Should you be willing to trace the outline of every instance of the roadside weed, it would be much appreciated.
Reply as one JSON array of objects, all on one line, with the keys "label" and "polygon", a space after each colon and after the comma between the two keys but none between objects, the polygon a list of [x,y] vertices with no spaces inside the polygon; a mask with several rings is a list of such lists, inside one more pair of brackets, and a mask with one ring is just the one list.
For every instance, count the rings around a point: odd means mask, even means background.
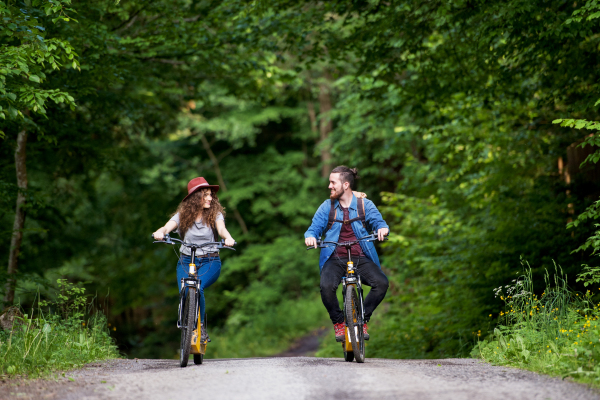
[{"label": "roadside weed", "polygon": [[546,270],[544,292],[538,297],[533,290],[533,281],[530,267],[526,264],[525,273],[511,284],[495,290],[496,296],[505,303],[505,309],[499,314],[499,324],[487,338],[476,345],[471,354],[493,364],[513,366],[562,377],[572,377],[576,380],[600,386],[600,321],[600,304],[594,304],[594,296],[591,290],[581,293],[571,290],[567,284],[567,278],[558,265],[552,277]]},{"label": "roadside weed", "polygon": [[0,374],[17,375],[32,377],[46,376],[55,371],[72,369],[93,361],[118,357],[117,349],[109,333],[105,316],[97,311],[93,313],[88,309],[89,303],[84,295],[85,290],[63,280],[58,279],[59,290],[54,303],[37,299],[37,308],[32,308],[29,313],[15,315],[11,331],[0,330]]}]

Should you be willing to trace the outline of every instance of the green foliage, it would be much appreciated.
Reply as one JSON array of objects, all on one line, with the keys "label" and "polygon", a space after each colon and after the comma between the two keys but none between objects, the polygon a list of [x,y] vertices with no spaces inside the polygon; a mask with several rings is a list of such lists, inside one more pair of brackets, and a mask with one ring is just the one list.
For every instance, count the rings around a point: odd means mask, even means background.
[{"label": "green foliage", "polygon": [[67,23],[73,19],[68,14],[76,12],[69,7],[72,0],[45,1],[37,0],[23,2],[17,1],[0,2],[0,15],[2,19],[0,26],[0,66],[0,119],[11,119],[24,118],[23,110],[30,110],[35,113],[46,114],[46,101],[51,100],[57,104],[64,103],[74,109],[76,100],[65,90],[44,88],[42,84],[48,79],[48,75],[66,64],[74,69],[79,69],[78,55],[69,41],[58,37],[46,37],[50,24]]},{"label": "green foliage", "polygon": [[85,312],[89,304],[84,294],[86,290],[60,279],[57,281],[59,289],[55,301],[39,301],[37,309],[32,308],[29,314],[15,315],[11,331],[0,331],[0,373],[4,374],[25,376],[31,378],[48,376],[58,371],[72,369],[94,361],[118,357],[117,349],[109,333],[105,316],[100,312],[90,313]]},{"label": "green foliage", "polygon": [[[575,219],[567,224],[567,227],[574,228],[588,220],[597,219],[600,217],[600,201],[597,201],[592,204]],[[571,127],[577,129],[600,130],[600,123],[593,121],[570,119],[558,119],[553,121],[554,124],[559,124],[565,127]],[[596,232],[592,235],[580,246],[574,251],[576,252],[591,249],[594,255],[600,250],[600,230],[596,230]],[[591,134],[586,136],[578,146],[583,148],[587,145],[598,148],[600,145],[600,139],[597,134]],[[597,164],[600,159],[600,150],[596,150],[588,155],[582,163],[580,167],[582,167],[586,164]],[[593,224],[596,228],[600,227],[600,224]]]},{"label": "green foliage", "polygon": [[69,282],[65,279],[57,279],[58,291],[56,294],[56,299],[52,302],[44,300],[39,300],[39,307],[46,307],[50,306],[56,310],[63,319],[78,322],[84,317],[85,306],[87,302],[84,295],[85,291],[85,288],[76,286],[75,284]]},{"label": "green foliage", "polygon": [[600,284],[600,267],[591,267],[584,264],[582,272],[578,276],[576,280],[578,282],[583,282],[584,287],[592,286]]},{"label": "green foliage", "polygon": [[[55,58],[65,67],[69,65],[57,55],[72,54],[82,70],[43,71],[45,82],[13,80],[17,84],[64,91],[78,101],[76,109],[45,101],[47,119],[31,116],[37,134],[52,140],[30,142],[27,222],[20,268],[18,293],[26,304],[33,301],[35,286],[65,276],[103,294],[110,290],[110,320],[121,349],[131,356],[172,357],[179,344],[173,307],[176,303],[175,259],[166,247],[151,246],[148,234],[163,225],[185,194],[186,181],[200,175],[215,183],[220,175],[228,188],[218,193],[226,209],[226,225],[238,242],[238,253],[223,255],[222,277],[205,293],[215,356],[264,355],[282,350],[286,342],[324,323],[326,311],[318,306],[318,272],[316,254],[304,251],[301,237],[318,205],[328,197],[325,180],[320,177],[321,150],[331,149],[332,162],[360,168],[359,188],[379,205],[394,234],[380,257],[391,284],[387,298],[373,318],[368,357],[441,357],[465,355],[479,333],[491,325],[488,315],[500,313],[490,289],[512,282],[515,263],[522,255],[538,267],[532,271],[535,285],[556,259],[572,275],[583,261],[595,269],[598,262],[586,252],[570,253],[594,233],[583,222],[594,218],[599,184],[577,175],[568,186],[557,173],[556,163],[570,144],[594,145],[596,138],[566,127],[594,129],[599,76],[596,57],[598,42],[594,1],[576,4],[555,0],[512,0],[505,2],[350,2],[269,2],[161,0],[147,3],[101,0],[73,4],[68,12],[77,22],[38,17],[46,31],[45,42],[56,39],[73,46],[70,54],[57,45]],[[0,147],[0,221],[11,227],[16,192],[12,157],[18,125],[11,122],[4,146]],[[333,131],[323,139],[317,129],[325,120],[319,99],[326,88],[330,96]],[[3,231],[0,252],[7,257],[10,231]],[[565,231],[565,224],[577,214],[576,231]],[[560,116],[563,127],[548,122]],[[240,218],[249,229],[245,235]]]},{"label": "green foliage", "polygon": [[[264,312],[241,316],[238,310],[233,318],[229,319],[226,327],[215,330],[215,334],[211,333],[212,342],[207,352],[207,358],[225,358],[270,356],[286,351],[294,340],[310,333],[318,326],[329,326],[329,322],[323,308],[320,296],[314,294],[307,298],[293,298],[270,305]],[[260,292],[254,292],[254,296],[261,296]],[[244,319],[251,320],[242,324]],[[339,358],[339,353],[334,356]]]},{"label": "green foliage", "polygon": [[[564,127],[571,127],[577,129],[600,130],[600,123],[596,121],[588,121],[581,119],[558,119],[553,121],[554,124],[559,124]],[[586,145],[594,147],[600,147],[600,139],[597,134],[592,134],[586,136],[583,140],[578,146],[584,148]],[[600,151],[595,151],[595,152],[587,156],[583,163],[582,162],[581,167],[588,163],[592,164],[596,164],[600,159]]]},{"label": "green foliage", "polygon": [[[564,377],[570,376],[578,381],[592,384],[597,387],[600,383],[600,347],[596,347],[600,328],[598,320],[600,316],[599,304],[595,304],[598,296],[589,290],[583,295],[570,289],[562,271],[557,271],[552,278],[546,272],[545,279],[546,288],[539,298],[533,291],[534,285],[531,270],[527,265],[525,274],[504,287],[496,288],[495,293],[505,304],[504,310],[500,312],[499,324],[487,338],[478,342],[470,354],[497,365],[507,365]],[[584,279],[581,274],[578,279]]]}]

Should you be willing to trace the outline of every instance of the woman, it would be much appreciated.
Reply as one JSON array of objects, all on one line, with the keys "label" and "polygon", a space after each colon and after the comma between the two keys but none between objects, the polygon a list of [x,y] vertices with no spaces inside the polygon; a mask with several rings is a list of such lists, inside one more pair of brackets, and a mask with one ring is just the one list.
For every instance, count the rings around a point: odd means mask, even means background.
[{"label": "woman", "polygon": [[[233,246],[235,241],[225,227],[224,218],[224,211],[216,195],[220,186],[214,185],[209,185],[202,176],[191,180],[188,184],[188,194],[179,205],[176,212],[168,222],[154,233],[155,240],[163,240],[165,235],[176,229],[183,241],[200,245],[204,243],[215,241],[216,236],[214,232],[215,228],[221,238],[225,239],[225,246]],[[212,285],[218,279],[221,269],[221,263],[218,251],[213,245],[196,250],[196,258],[197,274],[201,278],[200,297],[200,310],[201,322],[204,323],[205,304],[204,289]],[[181,256],[177,265],[177,284],[181,292],[181,279],[188,277],[188,266],[191,262],[191,249],[181,246]],[[202,337],[203,342],[209,337]],[[205,334],[206,330],[204,328],[201,333]]]}]

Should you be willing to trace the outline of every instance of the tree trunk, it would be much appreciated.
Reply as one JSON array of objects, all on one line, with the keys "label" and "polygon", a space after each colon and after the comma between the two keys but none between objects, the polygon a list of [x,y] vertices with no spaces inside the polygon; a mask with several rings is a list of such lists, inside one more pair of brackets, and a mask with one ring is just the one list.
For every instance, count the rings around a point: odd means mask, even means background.
[{"label": "tree trunk", "polygon": [[[223,179],[219,165],[219,161],[212,150],[207,140],[204,135],[201,135],[201,139],[204,147],[207,152],[209,157],[213,163],[219,184],[219,185],[223,192],[227,192],[228,190]],[[247,227],[241,215],[237,209],[232,207],[234,216],[238,222],[244,234],[248,233]]]},{"label": "tree trunk", "polygon": [[[309,117],[310,124],[311,130],[315,136],[318,132],[317,123],[316,111],[315,110],[314,104],[310,99],[307,103],[307,109]],[[306,147],[306,143],[303,139],[303,151],[304,155],[303,166],[306,167],[307,165],[308,153]]]},{"label": "tree trunk", "polygon": [[26,214],[25,209],[26,197],[25,192],[28,187],[26,165],[26,153],[27,131],[24,129],[18,133],[17,142],[17,146],[15,152],[15,162],[17,182],[19,190],[17,197],[16,209],[10,248],[8,266],[7,270],[8,274],[5,297],[5,304],[10,305],[14,302],[16,281],[16,275],[18,268],[18,259],[21,247],[24,226]]},{"label": "tree trunk", "polygon": [[332,108],[330,89],[329,85],[325,81],[319,85],[319,105],[320,107],[319,114],[320,112],[319,127],[321,151],[322,177],[328,177],[331,171],[331,156],[330,147],[326,141],[332,130],[332,122],[330,116],[330,112]]}]

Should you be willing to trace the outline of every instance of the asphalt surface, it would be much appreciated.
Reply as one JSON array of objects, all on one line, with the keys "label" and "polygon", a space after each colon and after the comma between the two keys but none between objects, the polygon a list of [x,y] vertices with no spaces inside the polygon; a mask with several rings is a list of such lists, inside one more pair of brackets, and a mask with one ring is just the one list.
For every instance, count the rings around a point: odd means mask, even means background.
[{"label": "asphalt surface", "polygon": [[452,400],[468,399],[487,400],[538,399],[569,400],[600,399],[598,392],[578,384],[511,368],[494,367],[473,359],[417,360],[399,360],[367,359],[365,364],[348,363],[340,359],[327,359],[307,357],[271,358],[206,360],[203,365],[180,368],[176,360],[114,360],[107,363],[93,364],[53,381],[36,381],[17,385],[13,383],[0,386],[0,398],[39,399],[157,399],[209,399],[213,400],[278,399],[292,400],[297,399],[317,400],[324,399],[349,400],[353,399]]}]

